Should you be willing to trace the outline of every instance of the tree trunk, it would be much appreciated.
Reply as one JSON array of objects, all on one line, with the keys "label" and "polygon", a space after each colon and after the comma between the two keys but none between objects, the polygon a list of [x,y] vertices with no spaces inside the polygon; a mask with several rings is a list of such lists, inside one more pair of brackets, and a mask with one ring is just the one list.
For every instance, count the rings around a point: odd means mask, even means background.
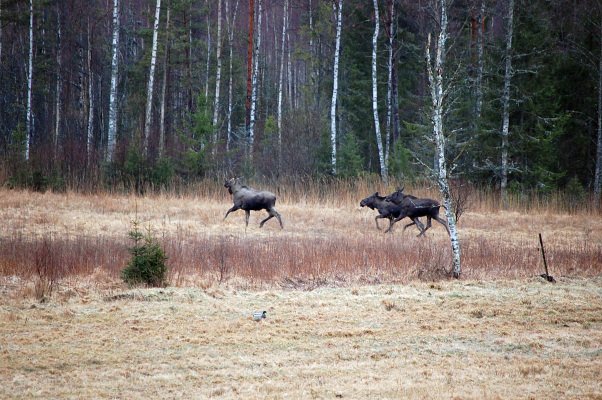
[{"label": "tree trunk", "polygon": [[508,206],[507,190],[508,176],[508,157],[509,135],[509,113],[510,91],[511,78],[513,74],[511,65],[512,57],[513,16],[514,6],[514,0],[509,0],[509,5],[507,19],[506,46],[505,55],[505,66],[504,85],[502,97],[503,110],[502,121],[502,130],[501,135],[502,139],[501,148],[501,181],[500,186],[502,203],[504,207]]},{"label": "tree trunk", "polygon": [[476,102],[475,117],[477,124],[481,118],[483,97],[482,92],[484,61],[484,29],[485,7],[485,0],[481,0],[481,7],[478,15],[477,38],[477,56],[478,54],[477,67],[476,92]]},{"label": "tree trunk", "polygon": [[158,158],[163,158],[165,147],[165,123],[166,101],[166,97],[168,84],[169,74],[170,37],[169,36],[170,28],[171,6],[171,1],[168,1],[167,9],[166,22],[165,45],[165,54],[163,64],[163,73],[161,97],[160,125],[159,134],[159,139]]},{"label": "tree trunk", "polygon": [[[233,70],[233,47],[234,27],[234,23],[236,19],[237,12],[239,3],[239,0],[236,0],[236,2],[232,17],[228,22],[229,36],[229,72],[228,95],[228,103],[227,126],[226,153],[230,152],[230,148],[232,137],[232,108],[233,76],[232,72]],[[229,19],[229,12],[228,8],[229,6],[230,0],[226,0],[226,14]]]},{"label": "tree trunk", "polygon": [[393,15],[393,0],[387,0],[387,16],[385,29],[388,40],[388,69],[387,92],[387,116],[385,142],[385,163],[388,163],[390,151],[391,139],[392,134],[391,133],[393,126],[393,67],[394,63],[393,58],[394,54],[392,25]]},{"label": "tree trunk", "polygon": [[388,176],[380,128],[380,124],[378,112],[378,102],[377,79],[377,42],[380,26],[379,19],[378,0],[373,0],[375,16],[375,28],[372,40],[372,96],[373,114],[376,138],[379,155],[381,178],[383,183],[387,184],[387,176]]},{"label": "tree trunk", "polygon": [[249,0],[249,23],[248,40],[247,63],[247,85],[246,108],[246,119],[245,123],[246,131],[246,138],[245,149],[247,157],[249,157],[249,148],[251,116],[252,79],[253,73],[253,62],[254,18],[254,0]]},{"label": "tree trunk", "polygon": [[602,25],[599,39],[601,45],[599,59],[598,84],[598,105],[597,128],[597,146],[595,170],[594,185],[594,192],[597,204],[600,202],[602,187]]},{"label": "tree trunk", "polygon": [[208,15],[207,18],[207,52],[206,69],[205,90],[205,98],[208,102],[209,93],[208,91],[209,89],[209,75],[210,65],[211,43],[211,39],[210,20]]},{"label": "tree trunk", "polygon": [[[2,64],[2,25],[0,22],[0,67]],[[0,0],[0,21],[2,21],[2,0]]]},{"label": "tree trunk", "polygon": [[60,133],[62,101],[62,43],[61,20],[61,15],[60,10],[57,13],[57,30],[58,36],[56,56],[57,66],[56,82],[55,105],[55,126],[53,140],[54,161],[58,162],[58,149]]},{"label": "tree trunk", "polygon": [[285,55],[285,45],[288,10],[288,0],[284,0],[283,13],[282,32],[281,43],[280,67],[279,76],[278,101],[277,121],[278,131],[278,176],[280,176],[282,169],[282,101],[283,83]]},{"label": "tree trunk", "polygon": [[222,20],[222,0],[218,0],[218,16],[217,27],[216,52],[217,66],[216,75],[215,96],[213,118],[213,139],[212,154],[214,159],[217,153],[217,145],[219,134],[218,119],[219,115],[220,95],[222,60],[221,52],[222,50],[221,34]]},{"label": "tree trunk", "polygon": [[258,83],[259,63],[259,56],[261,41],[261,31],[262,9],[262,0],[258,0],[258,10],[257,33],[257,39],[255,45],[253,74],[251,100],[251,107],[249,131],[249,159],[253,161],[254,141],[255,132],[254,134],[255,117],[257,102]]},{"label": "tree trunk", "polygon": [[455,278],[460,278],[461,268],[460,247],[456,223],[447,175],[448,166],[445,156],[446,142],[444,132],[444,102],[447,94],[443,88],[443,80],[445,45],[447,37],[447,18],[445,0],[440,0],[440,29],[437,42],[435,46],[435,59],[434,66],[431,62],[431,52],[430,47],[431,37],[429,32],[426,52],[427,66],[427,70],[432,101],[432,111],[433,131],[434,141],[436,145],[436,152],[438,164],[438,182],[443,199],[450,233],[450,237],[452,252],[452,271]]},{"label": "tree trunk", "polygon": [[92,69],[92,45],[91,38],[92,34],[90,30],[90,24],[88,18],[87,55],[88,83],[88,112],[87,129],[86,152],[86,164],[88,168],[91,166],[93,134],[94,112],[93,84],[94,80]]},{"label": "tree trunk", "polygon": [[119,15],[119,0],[114,0],[113,8],[113,28],[112,51],[111,85],[110,90],[110,97],[108,123],[107,148],[106,161],[110,163],[112,162],[116,146],[117,134],[117,92],[118,78],[119,56],[119,32],[120,28]]},{"label": "tree trunk", "polygon": [[343,0],[338,0],[337,21],[336,41],[334,59],[334,64],[333,68],[334,72],[333,83],[333,88],[331,104],[331,110],[330,114],[331,118],[331,139],[332,151],[331,155],[332,171],[333,175],[337,173],[336,139],[337,128],[336,127],[336,113],[338,94],[339,57],[340,57],[341,34],[342,18],[342,10]]},{"label": "tree trunk", "polygon": [[29,161],[30,150],[30,146],[32,135],[32,102],[33,80],[33,0],[30,0],[30,16],[29,39],[29,51],[28,74],[27,110],[26,113],[26,134],[25,155],[25,159]]},{"label": "tree trunk", "polygon": [[150,69],[147,92],[147,96],[145,114],[145,121],[143,139],[143,154],[146,158],[148,154],[148,144],[150,133],[150,129],[152,113],[152,104],[154,89],[154,78],[156,65],[156,61],[158,42],[158,34],[160,18],[161,0],[156,0],[156,8],[154,25],[153,30],[153,38]]}]

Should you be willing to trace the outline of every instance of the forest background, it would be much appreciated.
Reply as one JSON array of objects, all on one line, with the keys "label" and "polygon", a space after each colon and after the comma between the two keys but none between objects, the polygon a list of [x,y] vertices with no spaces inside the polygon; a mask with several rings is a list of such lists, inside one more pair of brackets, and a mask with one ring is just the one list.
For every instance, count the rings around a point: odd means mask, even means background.
[{"label": "forest background", "polygon": [[[201,179],[240,175],[279,179],[378,176],[384,181],[423,182],[436,176],[437,162],[432,138],[431,103],[425,56],[428,34],[439,30],[437,4],[427,1],[291,0],[0,0],[0,181],[11,187],[27,187],[39,190],[92,190],[98,188],[134,190],[181,187]],[[601,192],[602,7],[598,1],[460,0],[448,3],[449,43],[445,58],[448,87],[445,118],[446,152],[451,180],[497,189],[506,173],[508,191],[544,195],[565,190],[584,203]],[[341,21],[340,48],[337,44],[337,21]],[[373,53],[376,57],[376,74],[372,70]]]}]

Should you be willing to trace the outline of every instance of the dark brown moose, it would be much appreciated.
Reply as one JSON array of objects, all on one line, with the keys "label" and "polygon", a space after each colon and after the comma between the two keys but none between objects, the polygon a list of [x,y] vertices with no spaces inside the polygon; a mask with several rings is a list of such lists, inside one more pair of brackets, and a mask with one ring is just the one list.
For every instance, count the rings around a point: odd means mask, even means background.
[{"label": "dark brown moose", "polygon": [[264,209],[268,212],[269,216],[260,223],[260,229],[265,224],[263,223],[276,216],[280,223],[281,228],[283,228],[281,217],[279,213],[274,208],[276,200],[276,196],[272,193],[268,191],[258,191],[241,184],[240,178],[232,178],[232,179],[225,181],[225,186],[233,197],[234,206],[228,210],[224,218],[224,221],[231,212],[241,209],[246,211],[246,226],[248,226],[249,221],[250,211],[259,211]]},{"label": "dark brown moose", "polygon": [[[375,193],[361,201],[360,204],[361,207],[368,207],[373,210],[375,209],[380,213],[375,218],[376,226],[378,230],[381,230],[378,223],[378,219],[389,219],[390,224],[387,232],[391,229],[394,219],[399,217],[401,212],[401,208],[394,203],[385,200],[385,196],[380,196],[378,192]],[[414,224],[416,223],[413,222],[407,226]]]},{"label": "dark brown moose", "polygon": [[[386,232],[390,231],[393,225],[398,221],[408,216],[414,222],[405,226],[404,229],[415,223],[421,232],[418,236],[424,235],[426,231],[431,227],[431,219],[434,219],[441,223],[446,229],[449,235],[450,233],[447,223],[439,215],[440,204],[435,200],[427,198],[418,198],[414,196],[403,194],[403,187],[385,198],[388,201],[396,204],[401,208],[400,215],[393,220],[390,227]],[[418,218],[423,216],[427,216],[427,224],[425,228]]]}]

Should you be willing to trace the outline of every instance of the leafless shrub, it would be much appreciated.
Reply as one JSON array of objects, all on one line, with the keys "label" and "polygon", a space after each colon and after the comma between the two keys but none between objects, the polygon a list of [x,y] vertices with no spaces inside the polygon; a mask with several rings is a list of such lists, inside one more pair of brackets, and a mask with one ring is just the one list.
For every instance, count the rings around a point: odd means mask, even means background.
[{"label": "leafless shrub", "polygon": [[465,211],[470,207],[474,191],[474,185],[469,181],[461,178],[457,178],[450,181],[450,193],[452,201],[454,215],[457,222]]}]

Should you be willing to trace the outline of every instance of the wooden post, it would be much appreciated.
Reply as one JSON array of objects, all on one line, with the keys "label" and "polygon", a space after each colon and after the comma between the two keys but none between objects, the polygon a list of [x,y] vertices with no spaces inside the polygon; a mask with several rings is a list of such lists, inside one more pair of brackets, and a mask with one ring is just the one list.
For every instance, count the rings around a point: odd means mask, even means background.
[{"label": "wooden post", "polygon": [[544,247],[541,233],[539,233],[539,238],[541,249],[543,260],[545,270],[545,274],[548,275],[549,275],[546,259]]}]

